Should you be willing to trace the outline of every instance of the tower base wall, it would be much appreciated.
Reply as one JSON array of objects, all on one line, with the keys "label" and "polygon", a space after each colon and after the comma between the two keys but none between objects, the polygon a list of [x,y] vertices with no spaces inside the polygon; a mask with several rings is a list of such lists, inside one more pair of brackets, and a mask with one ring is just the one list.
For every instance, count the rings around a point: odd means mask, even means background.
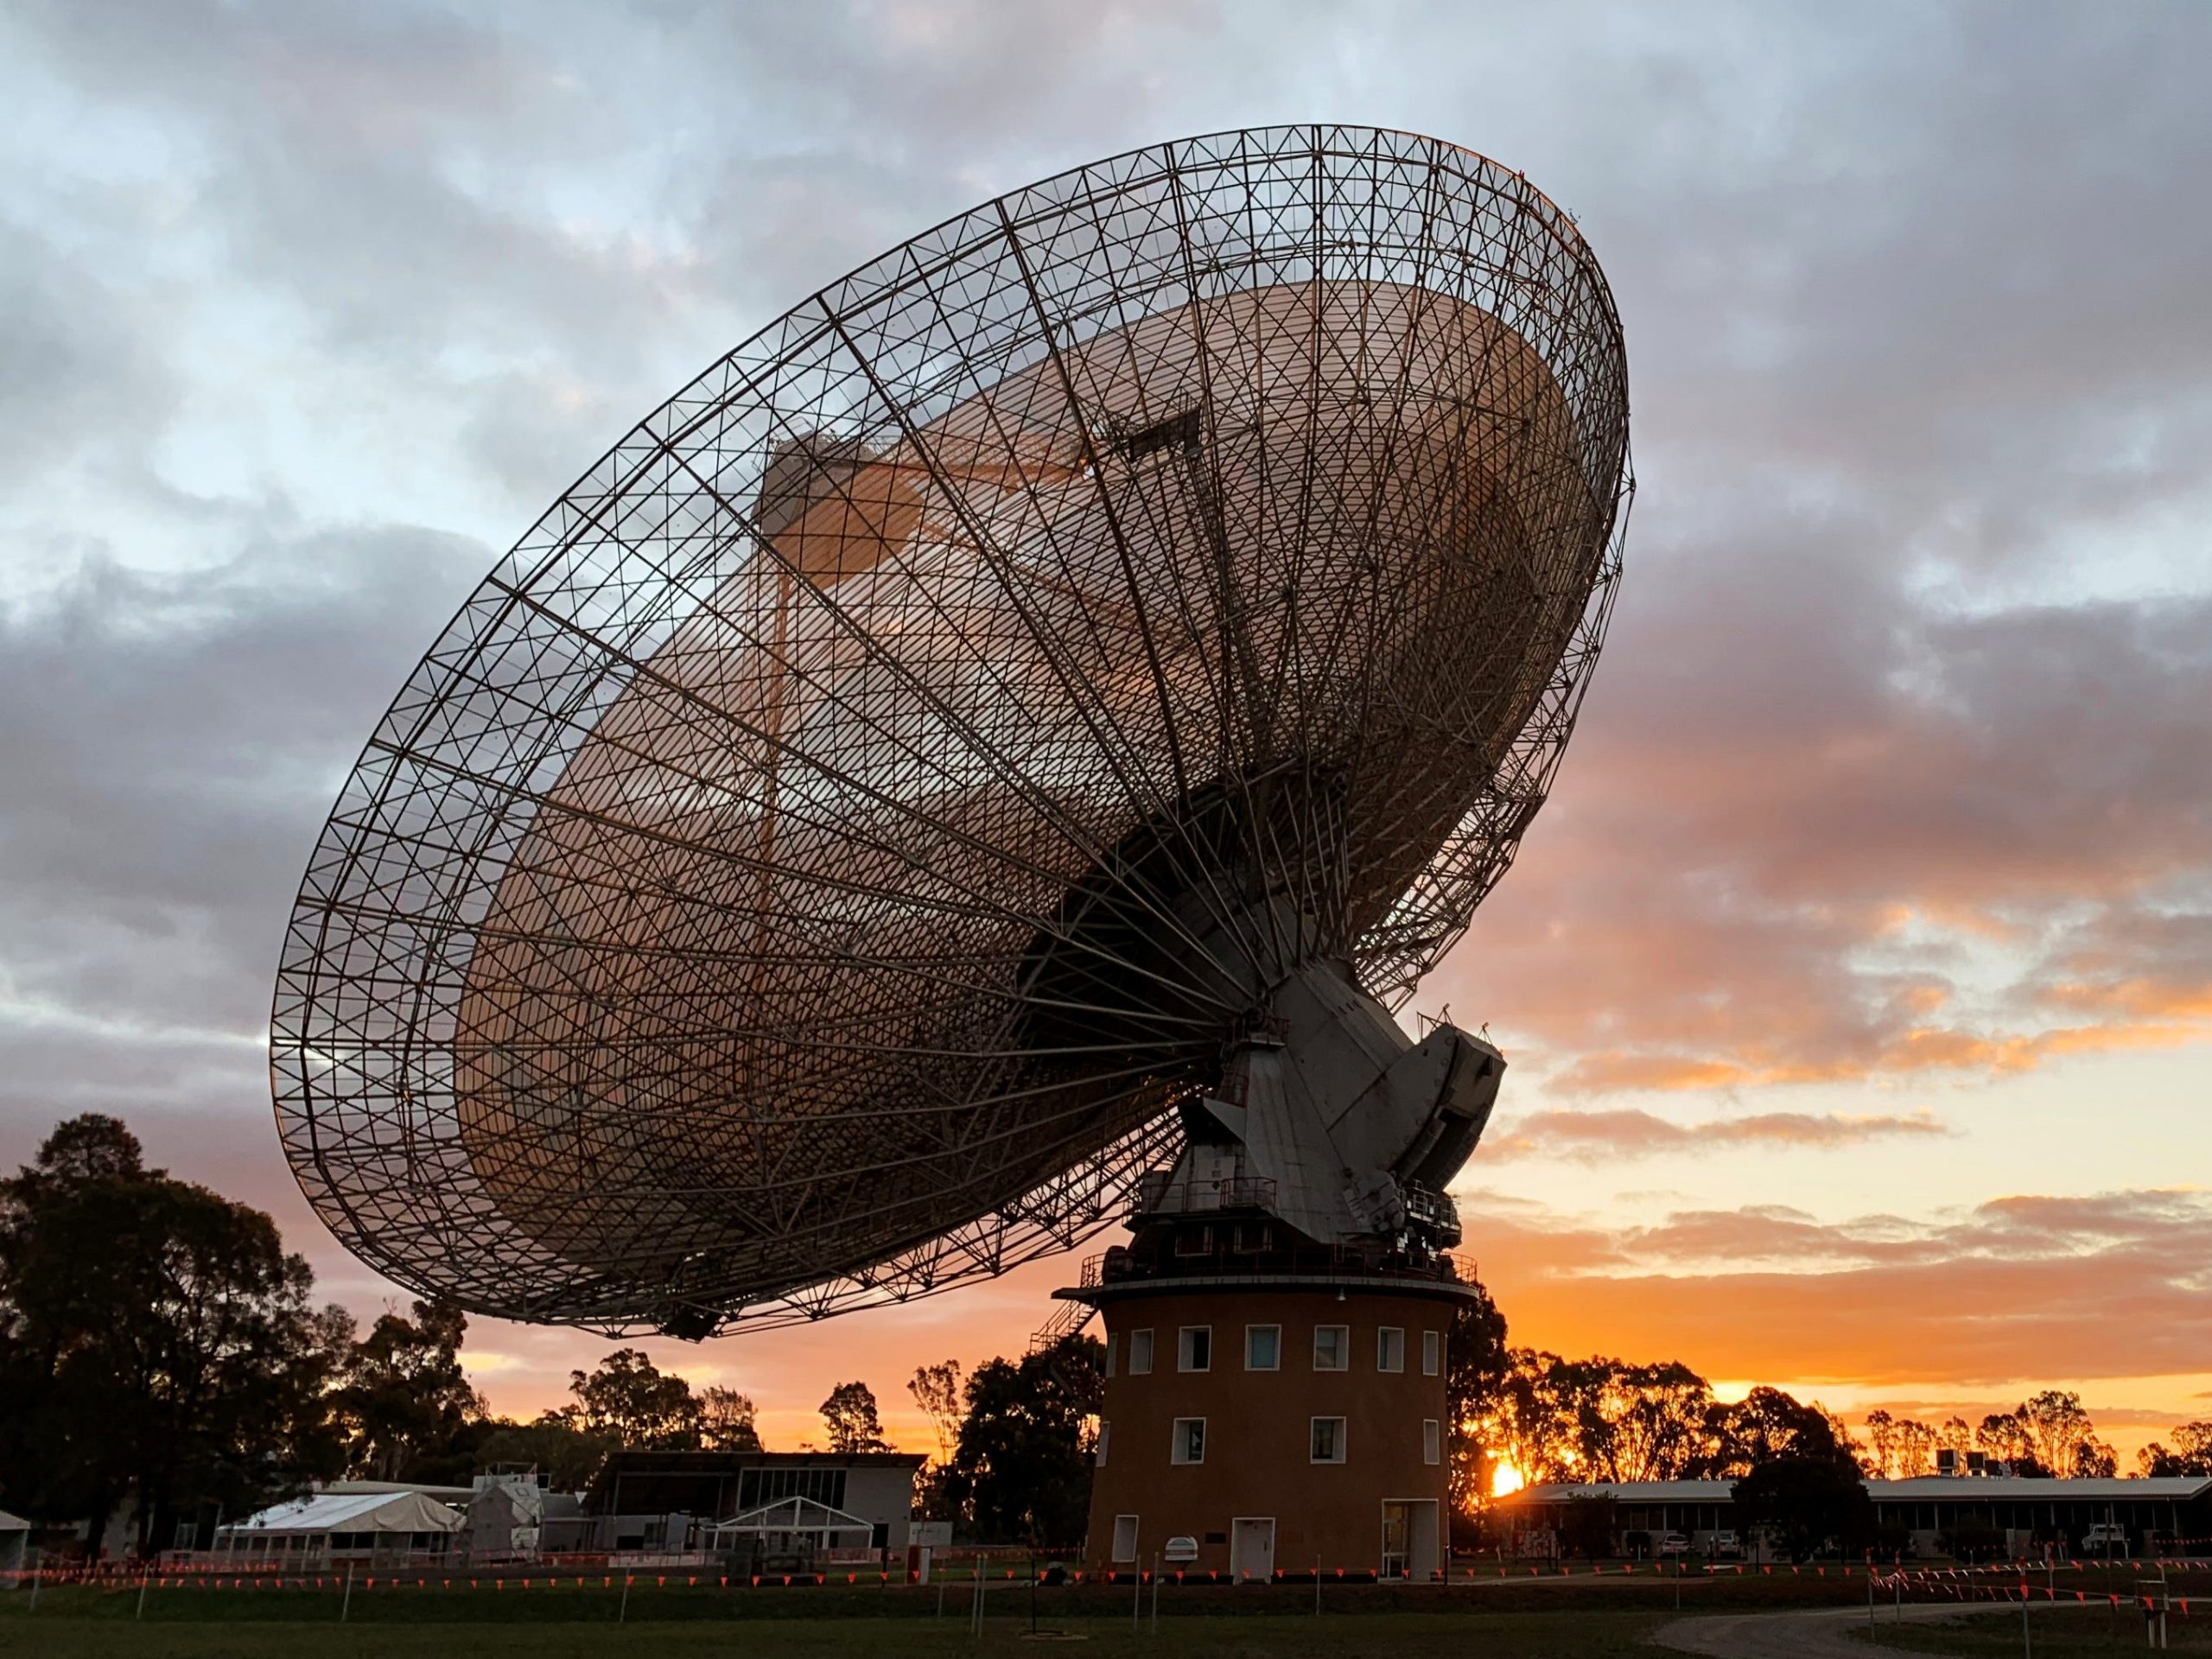
[{"label": "tower base wall", "polygon": [[1091,1571],[1150,1569],[1176,1537],[1196,1541],[1195,1569],[1253,1576],[1337,1570],[1425,1578],[1447,1560],[1449,1545],[1447,1343],[1459,1287],[1339,1282],[1264,1285],[1156,1279],[1091,1293],[1104,1313],[1109,1356],[1085,1558]]}]

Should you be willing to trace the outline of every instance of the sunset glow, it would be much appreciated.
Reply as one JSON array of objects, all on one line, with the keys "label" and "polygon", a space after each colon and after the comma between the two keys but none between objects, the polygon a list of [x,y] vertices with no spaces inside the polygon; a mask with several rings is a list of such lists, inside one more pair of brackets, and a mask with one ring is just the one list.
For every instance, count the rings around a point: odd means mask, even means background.
[{"label": "sunset glow", "polygon": [[[1512,1346],[1692,1368],[1724,1402],[1766,1384],[1840,1413],[1976,1424],[2049,1388],[2076,1392],[2120,1462],[2212,1408],[2212,1142],[2203,1114],[2212,1011],[2212,333],[2202,326],[2208,7],[2083,8],[1740,8],[1707,45],[1630,7],[1560,25],[1541,9],[1428,8],[1420,26],[1355,3],[1282,27],[1267,6],[1170,8],[1172,45],[1111,8],[1041,8],[1017,30],[942,20],[918,57],[869,8],[791,7],[768,39],[740,8],[569,8],[549,28],[524,10],[275,6],[0,7],[10,259],[0,317],[0,1173],[73,1112],[124,1118],[154,1165],[262,1209],[364,1327],[407,1294],[344,1251],[305,1203],[272,1130],[266,1035],[286,911],[340,783],[399,679],[539,512],[655,399],[843,271],[993,194],[1091,156],[1232,125],[1246,111],[1372,111],[1392,127],[1462,137],[1573,210],[1627,318],[1639,492],[1612,630],[1547,805],[1464,938],[1399,1011],[1487,1029],[1510,1065],[1485,1133],[1450,1195]],[[1115,1227],[961,1294],[704,1343],[634,1338],[661,1368],[752,1396],[771,1447],[823,1440],[821,1402],[863,1381],[899,1446],[935,1452],[938,1434],[906,1389],[918,1366],[1020,1356]],[[528,1420],[624,1340],[472,1317],[465,1364],[493,1412]],[[1522,1440],[1494,1492],[1567,1471]],[[1344,645],[1310,615],[1315,662]]]}]

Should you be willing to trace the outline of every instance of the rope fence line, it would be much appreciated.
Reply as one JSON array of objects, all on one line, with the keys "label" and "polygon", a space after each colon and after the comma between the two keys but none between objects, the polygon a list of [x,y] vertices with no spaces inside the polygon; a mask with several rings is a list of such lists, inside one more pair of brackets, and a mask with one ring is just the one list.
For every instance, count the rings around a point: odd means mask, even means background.
[{"label": "rope fence line", "polygon": [[[149,1573],[38,1568],[0,1572],[0,1586],[18,1591],[32,1585],[106,1586],[120,1592],[159,1589],[303,1591],[430,1589],[480,1591],[634,1588],[641,1586],[721,1588],[924,1587],[930,1584],[1015,1583],[1033,1576],[1009,1566],[994,1572],[954,1569],[924,1576],[904,1569],[750,1575],[549,1573],[446,1574],[402,1570],[366,1575],[260,1573],[185,1567]],[[1386,1576],[1373,1567],[1274,1570],[1265,1581],[1281,1584],[1468,1586],[1518,1579],[1631,1577],[1678,1580],[1787,1576],[1872,1581],[1873,1589],[1925,1588],[1983,1596],[2012,1592],[1997,1580],[2018,1580],[2023,1589],[2050,1599],[2110,1598],[2115,1606],[2128,1598],[2108,1591],[2064,1590],[2029,1585],[2025,1574],[2055,1570],[2056,1563],[2016,1561],[1906,1568],[1849,1564],[1591,1564],[1582,1572],[1571,1564],[1437,1569],[1420,1580],[1409,1574]],[[1033,1574],[1037,1582],[1119,1586],[1159,1583],[1182,1586],[1234,1585],[1255,1581],[1258,1574],[1200,1569],[1098,1571],[1047,1565]],[[2212,1573],[2212,1557],[2114,1558],[2111,1567]],[[2107,1566],[2103,1560],[2068,1559],[2064,1569],[2081,1573]],[[2172,1603],[2186,1613],[2184,1599]]]}]

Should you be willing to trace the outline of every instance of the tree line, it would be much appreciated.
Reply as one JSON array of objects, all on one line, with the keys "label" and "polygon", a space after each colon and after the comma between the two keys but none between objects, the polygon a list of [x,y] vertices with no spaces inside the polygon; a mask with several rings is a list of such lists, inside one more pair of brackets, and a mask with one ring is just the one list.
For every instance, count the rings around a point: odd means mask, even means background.
[{"label": "tree line", "polygon": [[[0,1505],[48,1526],[81,1522],[99,1540],[116,1516],[130,1517],[133,1548],[148,1553],[323,1482],[347,1476],[454,1485],[500,1465],[536,1465],[562,1490],[582,1489],[613,1448],[762,1450],[753,1402],[739,1389],[692,1384],[629,1347],[571,1375],[569,1402],[524,1422],[493,1414],[460,1359],[467,1325],[458,1308],[422,1300],[362,1325],[341,1306],[315,1304],[312,1273],[265,1214],[146,1165],[138,1141],[115,1118],[90,1114],[60,1123],[15,1176],[0,1181]],[[1937,1427],[1872,1412],[1863,1445],[1834,1414],[1769,1388],[1726,1403],[1687,1365],[1564,1357],[1510,1344],[1504,1317],[1480,1291],[1457,1311],[1448,1345],[1454,1506],[1474,1519],[1510,1471],[1522,1481],[1740,1478],[1772,1465],[1849,1467],[1879,1475],[1927,1472],[1940,1446],[1986,1450],[2024,1472],[2110,1473],[2116,1459],[2074,1395],[2047,1391],[1971,1427],[1956,1417]],[[966,1373],[955,1360],[918,1369],[906,1385],[937,1440],[918,1496],[920,1511],[981,1541],[1071,1545],[1084,1531],[1103,1383],[1103,1344],[1080,1334],[1018,1359],[995,1358]],[[821,1404],[826,1450],[853,1453],[888,1448],[874,1393],[857,1380],[838,1383]],[[2212,1422],[2188,1422],[2141,1455],[2144,1473],[2212,1475]]]},{"label": "tree line", "polygon": [[[2075,1392],[2045,1390],[1973,1425],[1955,1415],[1935,1426],[1878,1408],[1866,1414],[1863,1441],[1836,1414],[1772,1387],[1754,1387],[1740,1401],[1719,1401],[1707,1381],[1681,1362],[1637,1363],[1599,1355],[1579,1359],[1509,1344],[1505,1319],[1484,1295],[1464,1306],[1453,1330],[1449,1381],[1455,1428],[1454,1495],[1462,1510],[1473,1512],[1496,1491],[1502,1471],[1523,1482],[1603,1483],[1744,1477],[1762,1465],[1789,1459],[1834,1462],[1867,1478],[1907,1478],[1935,1472],[1938,1451],[1981,1452],[2022,1476],[2112,1477],[2119,1460]],[[2212,1421],[2179,1425],[2167,1443],[2153,1442],[2138,1456],[2140,1475],[2212,1475]]]},{"label": "tree line", "polygon": [[[88,1114],[59,1124],[15,1176],[0,1181],[0,1505],[49,1527],[81,1524],[94,1541],[126,1516],[134,1553],[148,1554],[327,1481],[347,1478],[460,1485],[499,1465],[537,1465],[557,1489],[581,1490],[614,1448],[763,1450],[753,1400],[734,1388],[694,1386],[630,1347],[569,1376],[569,1402],[524,1422],[495,1414],[467,1378],[461,1357],[467,1322],[458,1307],[426,1300],[379,1315],[365,1330],[345,1307],[315,1303],[313,1274],[266,1214],[147,1165],[138,1140],[116,1118]],[[1103,1347],[1081,1338],[1017,1363],[995,1359],[963,1379],[956,1363],[936,1368],[937,1392],[916,1395],[939,1428],[940,1455],[923,1493],[932,1512],[977,1517],[989,1536],[1064,1536],[1083,1526]],[[821,1404],[825,1449],[842,1454],[889,1450],[875,1398],[865,1382],[836,1385]]]}]

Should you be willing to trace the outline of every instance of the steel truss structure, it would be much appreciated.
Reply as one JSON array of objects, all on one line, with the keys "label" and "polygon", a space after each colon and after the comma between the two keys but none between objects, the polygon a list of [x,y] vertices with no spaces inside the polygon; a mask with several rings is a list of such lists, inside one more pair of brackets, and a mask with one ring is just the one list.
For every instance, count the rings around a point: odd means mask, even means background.
[{"label": "steel truss structure", "polygon": [[273,1007],[271,1076],[283,1144],[309,1199],[348,1249],[401,1284],[489,1314],[690,1336],[921,1295],[1073,1245],[1126,1207],[1140,1173],[1173,1157],[1179,1105],[1219,1082],[1224,1046],[1268,1020],[1267,996],[1217,969],[1224,938],[1252,962],[1332,961],[1394,1007],[1459,935],[1543,800],[1605,632],[1630,488],[1623,339],[1603,275],[1569,218],[1516,173],[1450,144],[1392,131],[1296,126],[1232,132],[1135,151],[1019,190],[918,236],[798,306],[649,415],[548,512],[460,610],[379,723],[322,833],[289,922]]}]

